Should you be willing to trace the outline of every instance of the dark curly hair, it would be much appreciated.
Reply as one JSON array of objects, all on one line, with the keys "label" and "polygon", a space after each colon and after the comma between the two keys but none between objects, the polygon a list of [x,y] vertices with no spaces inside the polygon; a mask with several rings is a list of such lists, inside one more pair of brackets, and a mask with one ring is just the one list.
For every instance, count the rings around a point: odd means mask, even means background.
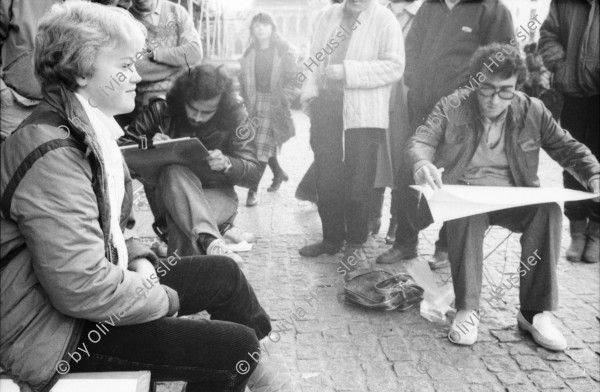
[{"label": "dark curly hair", "polygon": [[239,120],[236,115],[223,115],[236,113],[244,107],[241,98],[235,91],[232,77],[225,73],[223,66],[216,67],[208,64],[204,64],[193,67],[189,71],[184,71],[174,82],[166,97],[167,104],[172,114],[178,117],[182,116],[186,116],[185,109],[186,102],[190,102],[211,99],[222,94],[215,117],[219,120],[221,125],[225,128],[237,127]]},{"label": "dark curly hair", "polygon": [[517,76],[517,86],[522,85],[527,78],[527,68],[525,62],[518,49],[508,44],[492,43],[481,47],[472,56],[470,62],[470,75],[474,78],[477,73],[482,72],[490,76],[492,75],[507,79],[515,75]]}]

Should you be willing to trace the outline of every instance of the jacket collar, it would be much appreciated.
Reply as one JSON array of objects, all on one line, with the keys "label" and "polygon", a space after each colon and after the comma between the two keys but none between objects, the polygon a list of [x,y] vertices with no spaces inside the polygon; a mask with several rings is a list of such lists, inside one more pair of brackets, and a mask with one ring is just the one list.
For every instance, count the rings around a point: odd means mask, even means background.
[{"label": "jacket collar", "polygon": [[86,155],[93,153],[99,160],[101,156],[99,145],[95,133],[91,127],[91,123],[83,107],[76,97],[74,93],[59,84],[44,87],[43,91],[44,101],[50,106],[52,110],[60,115],[63,119],[67,120],[70,126],[70,130],[75,138],[77,140],[85,144],[87,148]]}]

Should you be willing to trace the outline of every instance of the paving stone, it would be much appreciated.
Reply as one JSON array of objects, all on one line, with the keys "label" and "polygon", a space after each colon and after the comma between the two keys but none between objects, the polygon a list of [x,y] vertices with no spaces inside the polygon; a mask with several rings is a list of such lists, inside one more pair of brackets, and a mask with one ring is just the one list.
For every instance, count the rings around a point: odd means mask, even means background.
[{"label": "paving stone", "polygon": [[530,384],[528,385],[524,385],[510,386],[507,388],[507,392],[540,392],[540,390],[532,385]]},{"label": "paving stone", "polygon": [[406,360],[401,362],[394,362],[393,367],[394,370],[399,379],[406,377],[413,377],[425,374],[427,373],[428,366],[421,363],[417,363],[417,361],[407,362]]},{"label": "paving stone", "polygon": [[329,373],[332,380],[334,389],[337,391],[349,391],[364,392],[366,389],[366,379],[363,371],[349,371],[345,369],[340,369],[339,367]]},{"label": "paving stone", "polygon": [[590,362],[588,363],[584,363],[579,365],[584,368],[587,374],[592,378],[597,381],[600,381],[600,364],[597,362]]},{"label": "paving stone", "polygon": [[476,353],[481,355],[496,356],[502,356],[506,355],[506,351],[503,348],[496,344],[488,342],[484,342],[482,343],[477,343],[472,346],[472,350]]},{"label": "paving stone", "polygon": [[536,352],[537,355],[544,360],[554,362],[561,362],[565,361],[569,362],[572,360],[563,352],[558,352],[547,350],[541,347],[537,347]]},{"label": "paving stone", "polygon": [[525,374],[520,372],[503,372],[501,373],[497,373],[497,376],[501,383],[506,386],[517,385],[525,385],[529,384],[529,380]]},{"label": "paving stone", "polygon": [[388,360],[395,361],[410,360],[410,356],[406,355],[410,351],[408,346],[404,340],[393,337],[380,337],[379,341],[384,352]]},{"label": "paving stone", "polygon": [[561,378],[566,379],[585,377],[587,377],[586,372],[579,366],[574,363],[570,362],[557,362],[555,363],[551,363],[550,365]]},{"label": "paving stone", "polygon": [[566,387],[565,383],[557,376],[553,373],[549,372],[536,372],[528,375],[529,379],[531,380],[533,384],[542,390],[557,389],[561,388]]},{"label": "paving stone", "polygon": [[487,369],[492,372],[515,372],[519,370],[519,368],[515,362],[512,358],[506,356],[502,357],[498,356],[494,357],[490,357],[484,356],[482,359]]},{"label": "paving stone", "polygon": [[437,380],[449,380],[460,379],[462,376],[458,369],[449,366],[437,364],[434,363],[427,367],[427,372],[432,379]]},{"label": "paving stone", "polygon": [[398,381],[398,387],[397,392],[437,392],[433,385],[433,382],[424,380],[409,378],[400,378]]},{"label": "paving stone", "polygon": [[302,360],[309,359],[318,359],[324,357],[324,348],[319,346],[298,346],[296,349],[297,358]]},{"label": "paving stone", "polygon": [[436,392],[469,392],[470,390],[469,385],[463,381],[459,381],[453,380],[452,382],[444,381],[438,381],[434,383],[434,387]]},{"label": "paving stone", "polygon": [[470,387],[470,391],[473,392],[503,392],[506,390],[499,385],[495,384],[485,383],[487,384],[481,384],[471,385]]},{"label": "paving stone", "polygon": [[510,354],[514,356],[519,354],[526,355],[533,355],[537,353],[538,346],[535,343],[523,342],[516,344],[512,343],[507,345]]},{"label": "paving stone", "polygon": [[565,381],[568,386],[575,392],[584,392],[600,391],[600,383],[595,382],[588,378],[578,378],[576,379],[569,379]]},{"label": "paving stone", "polygon": [[323,372],[308,372],[306,373],[300,373],[300,384],[305,388],[316,388],[320,387],[323,388],[327,388],[324,390],[329,390],[328,387],[332,387],[333,383],[329,375]]},{"label": "paving stone", "polygon": [[366,373],[367,386],[370,392],[389,391],[393,391],[397,389],[397,379],[391,364],[387,366],[381,366],[370,363],[362,363],[362,367]]},{"label": "paving stone", "polygon": [[484,369],[460,368],[459,367],[458,371],[464,381],[471,385],[476,384],[497,384],[496,377],[495,377],[486,370]]},{"label": "paving stone", "polygon": [[322,336],[321,332],[313,332],[311,333],[296,333],[296,341],[298,345],[303,346],[324,345],[324,340]]},{"label": "paving stone", "polygon": [[302,392],[335,392],[335,390],[331,388],[325,388],[317,386],[302,386],[301,389]]},{"label": "paving stone", "polygon": [[524,340],[522,335],[518,332],[514,330],[510,329],[512,330],[490,330],[490,333],[495,337],[501,342],[505,343],[510,342],[518,342]]},{"label": "paving stone", "polygon": [[576,350],[567,350],[566,355],[573,359],[576,362],[581,364],[584,363],[597,362],[599,358],[598,354],[594,353],[592,350],[586,349],[578,349]]},{"label": "paving stone", "polygon": [[351,340],[348,329],[344,327],[345,328],[328,328],[323,330],[322,333],[326,341],[336,341],[347,342]]},{"label": "paving stone", "polygon": [[524,371],[529,371],[538,370],[545,371],[549,370],[549,366],[545,364],[543,360],[536,356],[532,355],[517,355],[513,358],[518,362],[520,368]]},{"label": "paving stone", "polygon": [[325,328],[323,324],[318,321],[312,320],[297,320],[295,323],[297,333],[301,333],[322,332]]},{"label": "paving stone", "polygon": [[578,332],[578,335],[584,343],[599,343],[600,341],[600,335],[597,328],[590,328],[586,329],[582,329],[582,330]]}]

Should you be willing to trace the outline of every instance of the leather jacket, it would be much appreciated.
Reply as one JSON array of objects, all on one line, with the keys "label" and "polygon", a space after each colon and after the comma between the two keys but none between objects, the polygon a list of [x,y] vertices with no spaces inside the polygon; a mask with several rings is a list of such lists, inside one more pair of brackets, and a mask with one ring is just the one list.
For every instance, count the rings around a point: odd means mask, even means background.
[{"label": "leather jacket", "polygon": [[[511,173],[517,187],[540,187],[540,182],[538,176],[539,156],[541,148],[585,187],[589,188],[589,181],[600,174],[600,165],[588,147],[576,140],[556,123],[550,112],[540,100],[528,96],[517,91],[516,95],[508,109],[506,120],[506,150]],[[460,98],[460,106],[451,106],[457,101],[446,97],[438,102],[425,125],[419,127],[407,143],[405,156],[408,166],[413,173],[426,161],[432,162],[436,167],[445,169],[442,178],[444,184],[457,184],[474,155],[483,133],[483,127],[480,117],[476,93],[458,90],[451,96]]]},{"label": "leather jacket", "polygon": [[137,143],[141,135],[145,135],[148,140],[152,139],[156,133],[161,132],[172,138],[191,137],[197,137],[205,146],[209,150],[219,150],[230,159],[232,166],[227,173],[212,171],[208,165],[193,169],[197,173],[204,187],[209,188],[238,185],[249,188],[259,180],[259,164],[256,153],[256,148],[253,138],[254,134],[246,132],[247,113],[244,106],[240,101],[234,108],[226,109],[221,104],[217,112],[208,122],[199,127],[193,127],[188,123],[184,113],[177,114],[170,108],[164,99],[155,99],[145,106],[142,111],[127,128],[125,136],[120,140],[120,144],[126,144]]}]

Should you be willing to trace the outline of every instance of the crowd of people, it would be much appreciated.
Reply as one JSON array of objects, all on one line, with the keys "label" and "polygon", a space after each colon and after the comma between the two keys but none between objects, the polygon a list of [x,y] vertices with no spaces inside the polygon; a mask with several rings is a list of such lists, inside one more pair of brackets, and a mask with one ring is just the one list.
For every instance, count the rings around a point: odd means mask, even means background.
[{"label": "crowd of people", "polygon": [[[0,367],[25,390],[47,392],[60,379],[60,362],[70,362],[71,372],[151,370],[153,380],[186,380],[188,391],[267,391],[274,387],[270,369],[252,355],[271,330],[270,320],[238,265],[243,259],[228,249],[223,236],[233,225],[240,204],[234,186],[248,187],[246,207],[259,203],[258,186],[268,165],[274,176],[268,192],[276,192],[288,178],[278,159],[282,145],[296,134],[291,108],[299,100],[310,119],[310,143],[315,159],[295,194],[317,204],[323,239],[298,250],[306,258],[342,253],[339,264],[358,272],[374,266],[402,263],[418,257],[419,232],[433,222],[430,210],[410,184],[440,189],[446,184],[472,186],[539,187],[538,169],[541,148],[564,169],[564,188],[600,193],[598,97],[600,93],[599,25],[598,0],[552,1],[546,20],[533,15],[526,27],[540,33],[539,43],[527,45],[502,0],[356,0],[334,1],[315,17],[308,58],[301,58],[278,31],[272,15],[260,12],[250,20],[248,46],[240,60],[239,75],[204,61],[201,39],[184,7],[166,0],[40,1],[11,1],[2,2],[1,163]],[[521,233],[521,261],[535,259],[520,275],[518,324],[539,346],[556,351],[566,350],[566,341],[549,316],[558,306],[557,264],[561,255],[562,210],[556,202],[484,213],[447,221],[440,231],[434,254],[428,261],[431,269],[450,267],[457,311],[447,337],[455,344],[468,346],[477,342],[482,281],[484,232],[492,224]],[[184,137],[198,138],[208,152],[202,165],[168,164],[153,176],[130,172],[118,146],[163,142]],[[590,263],[600,262],[599,203],[598,199],[564,203],[572,239],[565,258]],[[166,254],[157,254],[123,232],[134,225],[132,177],[142,182],[155,222],[153,226],[167,244]],[[368,237],[380,230],[385,188],[391,188],[391,219],[385,241],[392,247],[371,261],[363,250]],[[89,343],[99,324],[112,326],[81,361],[71,353]],[[181,318],[207,310],[211,320]],[[241,361],[250,366],[245,372],[236,367]],[[275,390],[286,391],[292,387],[284,383]],[[473,328],[460,328],[467,319]]]}]

